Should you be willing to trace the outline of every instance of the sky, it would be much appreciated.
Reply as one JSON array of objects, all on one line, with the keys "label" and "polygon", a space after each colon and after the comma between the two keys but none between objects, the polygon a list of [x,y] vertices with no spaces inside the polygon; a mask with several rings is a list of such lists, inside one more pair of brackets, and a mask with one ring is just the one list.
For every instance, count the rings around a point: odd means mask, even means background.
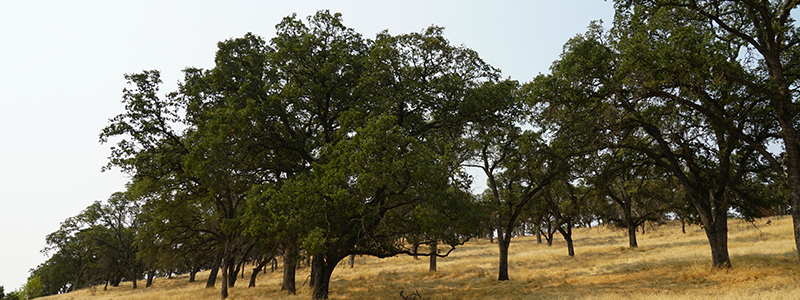
[{"label": "sky", "polygon": [[19,289],[27,279],[30,270],[48,259],[42,252],[46,235],[57,230],[62,221],[77,214],[93,202],[106,200],[115,192],[124,190],[128,176],[116,170],[100,172],[107,163],[111,145],[99,143],[98,135],[109,119],[123,112],[121,97],[126,84],[123,75],[154,69],[162,72],[162,92],[174,91],[185,67],[212,68],[217,42],[239,37],[249,32],[268,39],[274,37],[275,26],[281,19],[294,13],[303,18],[323,9],[342,13],[344,24],[370,39],[383,29],[392,34],[418,32],[431,25],[445,26],[444,36],[454,45],[462,45],[477,51],[484,61],[502,70],[503,76],[527,83],[539,74],[546,74],[551,63],[558,58],[564,44],[569,38],[584,32],[591,20],[604,20],[607,28],[613,20],[613,2],[601,0],[450,1],[428,0],[390,1],[198,1],[63,1],[59,0],[23,1],[0,0],[0,268],[0,284],[7,291]]}]

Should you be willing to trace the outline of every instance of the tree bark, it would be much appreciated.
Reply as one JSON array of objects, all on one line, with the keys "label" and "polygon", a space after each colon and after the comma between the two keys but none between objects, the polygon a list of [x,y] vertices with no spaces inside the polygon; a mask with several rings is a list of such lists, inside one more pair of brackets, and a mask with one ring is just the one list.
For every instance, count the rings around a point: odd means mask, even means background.
[{"label": "tree bark", "polygon": [[349,257],[349,266],[351,269],[354,268],[355,254],[351,254]]},{"label": "tree bark", "polygon": [[220,294],[220,299],[225,299],[229,296],[228,292],[229,282],[229,265],[231,261],[230,257],[231,255],[230,250],[230,241],[226,239],[221,269],[222,271],[222,280]]},{"label": "tree bark", "polygon": [[328,299],[331,275],[339,261],[346,256],[337,257],[339,256],[334,256],[331,258],[325,258],[329,255],[314,255],[312,261],[312,274],[315,283],[312,289],[312,299],[317,300]]},{"label": "tree bark", "polygon": [[498,280],[502,281],[509,280],[508,265],[508,257],[510,242],[510,237],[506,238],[501,235],[498,238],[498,242],[500,255],[499,258],[499,271]]},{"label": "tree bark", "polygon": [[283,279],[281,289],[283,291],[287,291],[288,294],[293,295],[296,293],[295,275],[296,275],[296,267],[298,251],[296,244],[296,238],[291,238],[286,243],[283,256],[284,260],[283,268],[284,270],[283,275]]},{"label": "tree bark", "polygon": [[559,226],[558,231],[561,233],[565,240],[567,244],[568,250],[568,255],[572,257],[575,255],[573,242],[572,235],[572,225],[570,224],[564,224],[568,226],[566,230],[564,229]]},{"label": "tree bark", "polygon": [[629,246],[632,248],[637,248],[638,244],[636,236],[636,230],[637,226],[633,220],[632,211],[632,205],[630,199],[627,199],[624,203],[623,207],[624,209],[625,220],[629,238]]},{"label": "tree bark", "polygon": [[430,246],[430,255],[429,268],[429,272],[437,272],[437,253],[438,255],[437,249],[437,245],[434,241]]},{"label": "tree bark", "polygon": [[219,252],[216,256],[214,261],[212,262],[212,266],[210,274],[207,281],[206,288],[211,288],[215,287],[215,285],[217,278],[221,262],[223,258],[222,255],[223,255],[222,251],[219,251]]},{"label": "tree bark", "polygon": [[[248,288],[255,287],[256,285],[256,281],[258,273],[262,271],[268,263],[270,263],[273,261],[274,257],[269,257],[268,259],[266,258],[260,261],[259,262],[253,270],[248,287]],[[241,273],[244,274],[244,272]]]},{"label": "tree bark", "polygon": [[154,270],[150,269],[147,273],[146,288],[148,288],[152,286],[154,277]]}]

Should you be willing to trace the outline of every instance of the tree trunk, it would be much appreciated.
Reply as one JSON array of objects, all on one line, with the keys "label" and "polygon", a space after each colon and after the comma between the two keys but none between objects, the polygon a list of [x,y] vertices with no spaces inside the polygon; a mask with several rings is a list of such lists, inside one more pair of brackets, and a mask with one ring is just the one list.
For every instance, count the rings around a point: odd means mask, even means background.
[{"label": "tree trunk", "polygon": [[196,278],[197,270],[193,269],[190,271],[189,282],[192,283],[196,281]]},{"label": "tree trunk", "polygon": [[632,212],[632,207],[631,200],[627,199],[624,203],[623,207],[624,209],[624,214],[627,230],[628,228],[629,246],[632,248],[637,248],[638,244],[636,236],[636,229],[637,225],[635,223],[633,219]]},{"label": "tree trunk", "polygon": [[148,288],[152,286],[154,277],[154,270],[150,269],[147,273],[146,288]]},{"label": "tree trunk", "polygon": [[682,231],[683,234],[686,234],[686,228],[685,230],[686,225],[685,227],[686,223],[685,220],[681,217],[680,219]]},{"label": "tree trunk", "polygon": [[437,253],[438,255],[437,249],[437,245],[434,241],[430,246],[430,257],[429,268],[429,272],[437,272]]},{"label": "tree trunk", "polygon": [[349,259],[349,267],[352,269],[354,267],[355,255],[356,254],[350,254]]},{"label": "tree trunk", "polygon": [[575,255],[573,242],[572,235],[572,229],[571,225],[568,225],[568,227],[566,231],[562,230],[562,234],[564,237],[567,243],[568,251],[568,255],[572,257]]},{"label": "tree trunk", "polygon": [[216,256],[214,261],[212,262],[212,266],[210,274],[208,278],[206,288],[211,288],[215,287],[215,285],[217,278],[221,262],[223,258],[223,254],[221,250]]},{"label": "tree trunk", "polygon": [[539,229],[538,228],[536,233],[537,241],[538,244],[542,244],[542,239],[541,230]]},{"label": "tree trunk", "polygon": [[296,238],[292,238],[287,241],[285,247],[283,256],[284,260],[283,270],[284,269],[283,275],[283,279],[281,289],[283,291],[287,291],[288,294],[293,295],[296,293],[296,286],[295,282],[296,266],[298,251],[296,244]]},{"label": "tree trunk", "polygon": [[[800,144],[798,143],[797,132],[792,128],[789,130],[783,129],[784,141],[784,147],[786,150],[787,161],[785,162],[786,166],[787,179],[790,193],[789,196],[789,202],[791,206],[791,212],[793,223],[794,236],[797,254],[800,258]],[[789,134],[793,134],[792,138],[786,138]]]},{"label": "tree trunk", "polygon": [[228,287],[234,287],[238,277],[238,274],[240,270],[240,264],[236,264],[235,259],[233,253],[232,253],[228,263]]},{"label": "tree trunk", "polygon": [[[712,252],[713,267],[721,269],[727,269],[732,267],[728,250],[728,237],[727,218],[728,204],[718,204],[719,209],[716,210],[714,214],[714,222],[709,227],[714,230],[706,230],[707,235]],[[729,195],[725,195],[722,197],[729,197]],[[723,200],[725,203],[729,203],[727,201]]]},{"label": "tree trunk", "polygon": [[225,243],[221,269],[222,270],[222,274],[221,278],[222,280],[220,294],[220,299],[225,299],[229,296],[228,292],[229,282],[229,268],[231,260],[230,257],[231,256],[230,249],[230,241],[226,239]]},{"label": "tree trunk", "polygon": [[[268,259],[264,259],[259,262],[253,270],[248,287],[248,288],[255,287],[256,285],[256,281],[258,273],[262,271],[266,265],[266,264],[271,263],[274,258],[275,257],[269,257]],[[241,273],[244,274],[244,272]]]},{"label": "tree trunk", "polygon": [[326,259],[326,255],[314,255],[312,261],[312,271],[313,277],[315,283],[312,288],[312,299],[317,300],[328,299],[328,296],[331,276],[336,266],[343,257],[335,257],[332,259]]},{"label": "tree trunk", "polygon": [[498,238],[499,250],[500,254],[499,267],[499,271],[498,280],[502,281],[509,280],[508,269],[508,257],[510,242],[510,237],[503,237],[501,234]]}]

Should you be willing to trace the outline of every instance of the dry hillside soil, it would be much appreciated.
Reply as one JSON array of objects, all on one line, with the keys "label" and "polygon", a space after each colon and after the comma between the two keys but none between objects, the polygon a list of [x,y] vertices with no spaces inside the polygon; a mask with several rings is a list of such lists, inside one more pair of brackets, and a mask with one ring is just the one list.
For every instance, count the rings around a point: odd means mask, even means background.
[{"label": "dry hillside soil", "polygon": [[[734,299],[800,299],[800,266],[792,238],[791,217],[772,218],[769,226],[765,218],[749,223],[739,220],[729,220],[729,246],[733,267],[729,270],[712,270],[710,250],[701,228],[687,225],[687,233],[683,235],[678,222],[656,227],[647,226],[647,234],[639,235],[639,249],[629,249],[625,231],[602,227],[574,230],[576,257],[567,256],[566,243],[557,235],[553,247],[537,243],[535,237],[519,237],[512,240],[509,262],[510,281],[497,282],[497,246],[484,239],[470,242],[454,251],[449,258],[439,258],[438,273],[428,273],[428,259],[404,256],[385,259],[358,257],[354,268],[350,269],[345,261],[334,271],[330,291],[330,299],[402,299],[401,292],[407,295],[417,292],[423,299]],[[157,278],[152,287],[133,290],[129,282],[105,291],[102,286],[44,298],[50,300],[85,299],[93,300],[186,299],[218,299],[219,289],[204,289],[208,272],[199,274],[195,283],[189,283],[186,274],[172,279]],[[230,289],[230,299],[311,299],[307,281],[309,267],[301,266],[297,273],[298,295],[289,297],[279,290],[281,279],[280,271],[260,275],[256,288],[247,288],[249,272]]]}]

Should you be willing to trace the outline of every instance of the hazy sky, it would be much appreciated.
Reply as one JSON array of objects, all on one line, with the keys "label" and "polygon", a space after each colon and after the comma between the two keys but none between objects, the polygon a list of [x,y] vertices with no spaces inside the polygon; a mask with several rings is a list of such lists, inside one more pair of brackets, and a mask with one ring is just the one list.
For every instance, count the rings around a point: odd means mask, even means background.
[{"label": "hazy sky", "polygon": [[526,83],[539,73],[546,73],[568,39],[584,31],[591,20],[603,19],[609,26],[613,17],[613,3],[601,0],[456,1],[418,0],[391,1],[138,1],[0,1],[0,180],[0,283],[8,292],[17,289],[25,282],[30,270],[47,259],[40,251],[45,245],[45,236],[59,228],[60,221],[77,214],[94,201],[106,199],[114,192],[123,190],[128,177],[117,171],[99,172],[108,160],[109,146],[98,143],[98,135],[109,119],[122,112],[121,97],[125,82],[123,74],[155,69],[162,72],[162,91],[173,91],[184,67],[212,68],[217,42],[251,32],[268,39],[274,36],[274,26],[284,17],[295,13],[303,18],[321,9],[342,13],[345,25],[370,38],[385,28],[394,34],[420,31],[433,24],[445,27],[445,37],[454,45],[463,45],[477,51],[485,61],[503,71],[503,75]]}]

